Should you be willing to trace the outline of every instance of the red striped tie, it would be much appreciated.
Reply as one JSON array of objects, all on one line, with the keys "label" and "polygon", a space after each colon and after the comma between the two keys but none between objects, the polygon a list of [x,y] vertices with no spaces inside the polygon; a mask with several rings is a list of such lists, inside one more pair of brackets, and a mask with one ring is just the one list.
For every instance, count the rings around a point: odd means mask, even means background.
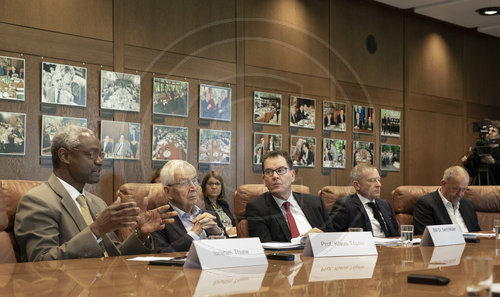
[{"label": "red striped tie", "polygon": [[291,212],[289,207],[290,203],[288,201],[283,203],[284,206],[286,211],[286,215],[291,233],[292,238],[295,238],[299,236],[300,234],[297,227],[295,220]]}]

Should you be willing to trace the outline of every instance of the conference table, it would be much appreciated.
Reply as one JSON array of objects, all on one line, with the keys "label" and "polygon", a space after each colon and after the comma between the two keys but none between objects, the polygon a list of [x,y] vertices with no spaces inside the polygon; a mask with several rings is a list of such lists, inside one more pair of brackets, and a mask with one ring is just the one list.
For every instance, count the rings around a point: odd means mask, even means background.
[{"label": "conference table", "polygon": [[[400,246],[377,246],[378,256],[338,257],[316,258],[303,256],[301,251],[284,251],[295,255],[295,261],[269,260],[267,266],[256,266],[222,269],[197,269],[172,266],[154,266],[142,261],[130,261],[136,256],[126,256],[101,258],[49,261],[45,262],[5,264],[0,264],[0,296],[199,296],[408,296],[466,296],[465,274],[462,260],[467,256],[490,257],[494,259],[494,282],[500,282],[500,258],[497,254],[495,240],[481,237],[481,242],[442,247]],[[412,273],[444,276],[450,279],[449,285],[439,286],[407,283],[407,275]],[[186,253],[171,253],[160,256],[178,256]]]}]

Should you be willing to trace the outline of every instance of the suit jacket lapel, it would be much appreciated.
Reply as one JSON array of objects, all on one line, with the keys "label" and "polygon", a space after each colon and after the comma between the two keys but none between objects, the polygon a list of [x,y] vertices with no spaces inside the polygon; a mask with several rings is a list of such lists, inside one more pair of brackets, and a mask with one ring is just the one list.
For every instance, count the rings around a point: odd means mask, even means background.
[{"label": "suit jacket lapel", "polygon": [[87,225],[81,213],[74,200],[70,196],[61,183],[53,173],[49,178],[48,183],[49,185],[57,195],[61,197],[61,202],[63,206],[74,221],[79,230],[81,231],[87,227]]},{"label": "suit jacket lapel", "polygon": [[366,230],[371,231],[372,231],[372,228],[370,220],[366,211],[360,199],[357,194],[354,194],[353,200],[360,213],[362,213],[364,218],[365,228]]},{"label": "suit jacket lapel", "polygon": [[[472,220],[471,215],[470,217],[471,212],[467,210],[464,204],[462,203],[460,203],[459,211],[462,216],[463,219],[466,226],[470,233],[472,226],[473,228]],[[465,199],[467,198],[463,198],[461,200]]]},{"label": "suit jacket lapel", "polygon": [[271,213],[272,218],[275,219],[282,230],[285,237],[287,241],[291,241],[291,232],[288,226],[288,224],[280,209],[272,196],[271,192],[267,192],[265,197],[267,206]]},{"label": "suit jacket lapel", "polygon": [[388,236],[389,237],[395,236],[396,233],[394,229],[393,228],[390,211],[386,208],[386,204],[381,202],[382,199],[378,199],[377,197],[376,201],[381,213],[384,220],[389,233]]}]

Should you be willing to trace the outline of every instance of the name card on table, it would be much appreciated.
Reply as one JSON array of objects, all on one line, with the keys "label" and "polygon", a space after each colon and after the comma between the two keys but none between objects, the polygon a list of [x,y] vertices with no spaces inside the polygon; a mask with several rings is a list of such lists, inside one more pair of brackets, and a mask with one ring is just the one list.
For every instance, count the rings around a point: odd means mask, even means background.
[{"label": "name card on table", "polygon": [[378,255],[375,245],[372,234],[371,232],[333,232],[329,233],[313,233],[309,234],[304,250],[304,255],[307,256],[321,257],[344,256],[353,256],[374,255]]},{"label": "name card on table", "polygon": [[268,264],[262,245],[259,238],[241,238],[237,239],[210,239],[193,241],[190,248],[184,267],[191,268],[211,269],[249,266],[266,265]]},{"label": "name card on table", "polygon": [[423,246],[441,246],[450,245],[461,244],[465,243],[461,228],[456,224],[447,224],[445,225],[433,225],[427,226],[423,234],[420,245]]},{"label": "name card on table", "polygon": [[358,256],[340,257],[314,258],[311,266],[311,263],[305,263],[309,278],[309,282],[354,279],[363,279],[372,278],[374,269],[377,261],[378,256],[377,255],[373,256],[360,257]]}]

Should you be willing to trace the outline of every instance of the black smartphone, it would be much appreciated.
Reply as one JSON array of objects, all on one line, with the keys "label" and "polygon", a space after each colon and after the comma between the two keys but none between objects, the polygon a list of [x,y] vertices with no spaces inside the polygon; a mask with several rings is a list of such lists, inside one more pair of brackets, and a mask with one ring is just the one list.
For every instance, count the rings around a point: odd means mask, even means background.
[{"label": "black smartphone", "polygon": [[266,255],[268,259],[279,260],[289,261],[293,261],[294,260],[294,256],[293,254],[275,253],[271,253]]},{"label": "black smartphone", "polygon": [[450,280],[447,278],[442,276],[430,275],[413,274],[409,274],[407,278],[409,283],[427,284],[430,285],[444,285],[448,284]]}]

